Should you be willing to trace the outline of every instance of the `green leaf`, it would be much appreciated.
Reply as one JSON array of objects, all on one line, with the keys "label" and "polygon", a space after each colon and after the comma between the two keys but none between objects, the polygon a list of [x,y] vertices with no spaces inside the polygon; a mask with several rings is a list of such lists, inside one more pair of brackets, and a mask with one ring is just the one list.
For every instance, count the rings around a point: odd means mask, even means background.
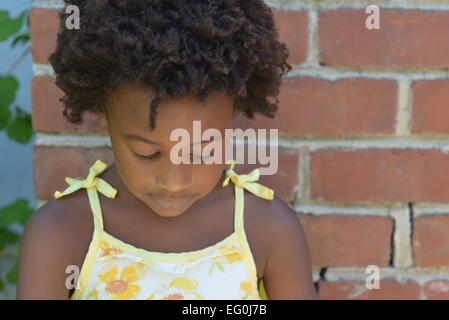
[{"label": "green leaf", "polygon": [[0,251],[3,251],[8,245],[16,243],[20,240],[20,236],[19,235],[4,228],[0,228]]},{"label": "green leaf", "polygon": [[6,278],[10,284],[16,284],[17,282],[18,264],[18,262],[17,261],[8,273]]},{"label": "green leaf", "polygon": [[13,103],[16,98],[16,93],[19,87],[19,84],[16,78],[11,76],[6,76],[4,77],[0,77],[0,107],[8,107]]},{"label": "green leaf", "polygon": [[94,291],[92,291],[94,290],[90,291],[86,297],[86,300],[90,299],[94,294]]},{"label": "green leaf", "polygon": [[0,291],[4,289],[5,285],[2,279],[0,279]]},{"label": "green leaf", "polygon": [[225,273],[223,265],[219,262],[217,262],[217,266],[220,270],[221,271],[223,272],[221,273]]},{"label": "green leaf", "polygon": [[26,112],[22,110],[16,106],[15,108],[16,112],[15,116],[12,120],[7,123],[6,128],[7,133],[9,138],[17,141],[17,142],[25,144],[29,142],[33,134],[33,131],[31,121],[31,116]]},{"label": "green leaf", "polygon": [[6,228],[10,224],[16,222],[24,226],[34,211],[29,205],[28,199],[20,198],[15,201],[15,202],[0,209],[0,228]]},{"label": "green leaf", "polygon": [[12,113],[10,112],[8,108],[0,106],[0,130],[1,130],[5,129],[8,122],[10,118]]},{"label": "green leaf", "polygon": [[215,264],[215,262],[213,262],[210,266],[208,274],[209,274],[210,277],[212,275],[212,271]]},{"label": "green leaf", "polygon": [[20,35],[19,35],[15,37],[11,44],[11,48],[14,48],[17,44],[21,42],[24,43],[28,42],[30,39],[30,35],[29,33],[25,33]]},{"label": "green leaf", "polygon": [[25,17],[27,14],[28,10],[25,10],[20,13],[18,17],[14,19],[9,16],[9,12],[5,10],[0,10],[0,42],[7,40],[9,37],[20,31],[21,28]]}]

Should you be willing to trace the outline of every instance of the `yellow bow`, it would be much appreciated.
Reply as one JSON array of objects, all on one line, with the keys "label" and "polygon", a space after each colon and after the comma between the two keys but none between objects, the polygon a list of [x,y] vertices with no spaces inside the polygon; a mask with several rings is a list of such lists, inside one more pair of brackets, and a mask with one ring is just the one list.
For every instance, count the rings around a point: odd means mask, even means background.
[{"label": "yellow bow", "polygon": [[111,186],[106,182],[102,179],[96,176],[105,170],[108,165],[100,160],[98,160],[89,168],[89,173],[86,179],[77,179],[66,177],[65,178],[66,183],[70,185],[67,189],[62,192],[56,191],[53,196],[58,199],[66,195],[74,192],[82,188],[91,189],[96,189],[100,192],[106,196],[110,198],[116,198],[117,190]]},{"label": "yellow bow", "polygon": [[252,193],[262,198],[271,200],[273,199],[274,191],[271,189],[260,184],[255,182],[259,179],[260,173],[259,168],[254,169],[248,174],[236,174],[233,169],[235,164],[235,160],[229,160],[225,162],[229,168],[226,170],[226,177],[222,185],[224,187],[228,185],[231,179],[235,185],[241,188],[245,188]]}]

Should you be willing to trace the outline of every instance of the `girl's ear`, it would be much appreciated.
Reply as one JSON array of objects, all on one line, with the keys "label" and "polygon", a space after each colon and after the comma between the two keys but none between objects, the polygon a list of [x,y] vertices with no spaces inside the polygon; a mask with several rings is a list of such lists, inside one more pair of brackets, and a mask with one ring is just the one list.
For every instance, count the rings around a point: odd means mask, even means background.
[{"label": "girl's ear", "polygon": [[100,113],[98,114],[97,114],[99,121],[101,129],[103,135],[110,136],[109,129],[105,114],[104,113]]}]

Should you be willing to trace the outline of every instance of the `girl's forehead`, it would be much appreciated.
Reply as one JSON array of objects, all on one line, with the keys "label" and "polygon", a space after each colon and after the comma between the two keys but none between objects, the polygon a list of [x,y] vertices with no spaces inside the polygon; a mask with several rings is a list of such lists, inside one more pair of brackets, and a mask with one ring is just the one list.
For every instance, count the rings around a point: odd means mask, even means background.
[{"label": "girl's forehead", "polygon": [[132,131],[136,133],[159,136],[165,136],[169,135],[171,131],[181,128],[193,133],[193,127],[194,121],[199,121],[201,127],[201,131],[211,128],[215,128],[221,131],[232,126],[233,109],[234,103],[233,98],[228,96],[223,92],[214,92],[208,95],[207,99],[202,102],[194,95],[190,95],[176,99],[168,99],[162,100],[157,109],[156,122],[156,128],[152,131],[149,130],[150,113],[150,104],[155,95],[151,90],[147,90],[140,88],[134,88],[126,87],[114,94],[110,100],[110,106],[108,106],[108,114],[110,114],[110,120],[115,128],[122,132],[127,132]]}]

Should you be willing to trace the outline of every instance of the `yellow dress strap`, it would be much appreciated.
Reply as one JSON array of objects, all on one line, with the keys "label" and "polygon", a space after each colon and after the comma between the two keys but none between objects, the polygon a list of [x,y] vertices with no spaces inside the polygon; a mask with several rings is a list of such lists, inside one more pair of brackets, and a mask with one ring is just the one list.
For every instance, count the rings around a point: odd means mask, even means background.
[{"label": "yellow dress strap", "polygon": [[98,159],[89,169],[89,173],[86,179],[78,179],[67,177],[64,178],[69,187],[62,192],[56,191],[54,194],[55,200],[74,192],[82,188],[88,189],[87,190],[89,201],[94,217],[94,224],[96,229],[103,230],[103,222],[101,208],[97,191],[101,192],[104,195],[109,198],[115,198],[118,191],[105,181],[97,176],[107,168],[107,164]]},{"label": "yellow dress strap", "polygon": [[244,189],[245,189],[259,197],[269,200],[272,200],[275,192],[271,189],[256,182],[259,178],[260,174],[259,168],[254,169],[248,174],[238,174],[233,170],[235,165],[235,160],[227,160],[226,163],[227,164],[226,177],[223,182],[222,187],[228,186],[230,180],[234,183],[235,187],[235,231],[243,231],[244,225],[243,213],[244,211]]}]

